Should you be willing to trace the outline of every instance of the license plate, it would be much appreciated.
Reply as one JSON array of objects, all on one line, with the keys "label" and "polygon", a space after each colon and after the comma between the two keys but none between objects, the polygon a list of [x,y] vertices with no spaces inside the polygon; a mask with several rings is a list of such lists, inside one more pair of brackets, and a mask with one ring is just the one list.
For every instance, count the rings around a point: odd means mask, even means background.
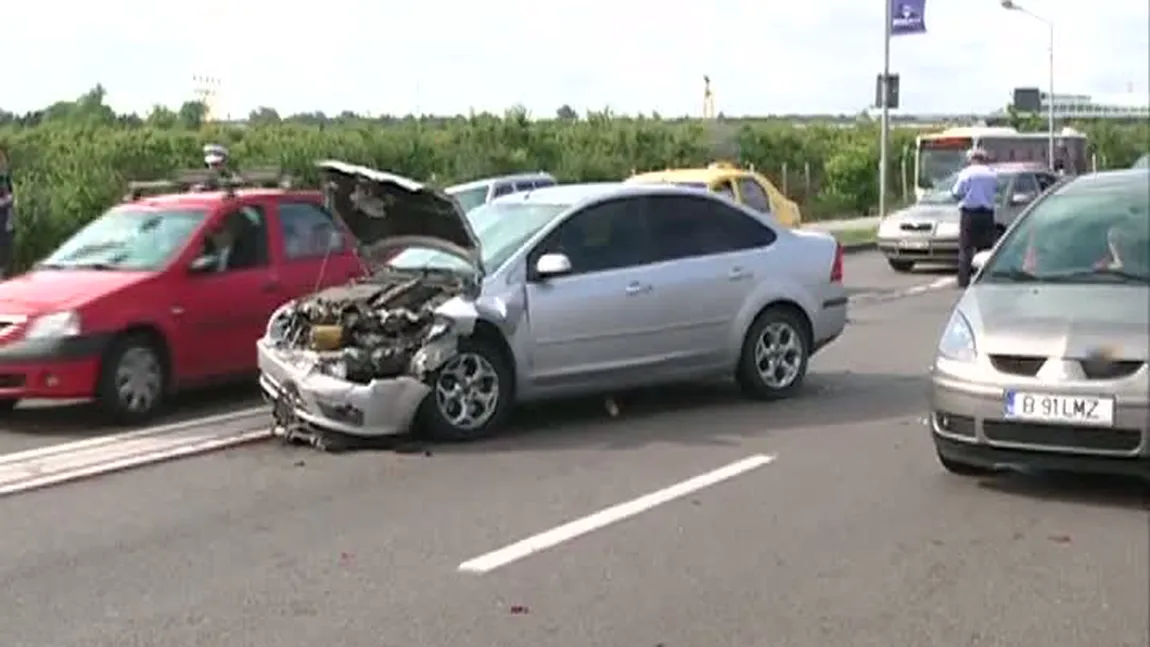
[{"label": "license plate", "polygon": [[1008,391],[1005,398],[1004,415],[1008,419],[1060,424],[1111,427],[1114,423],[1114,398],[1056,395]]},{"label": "license plate", "polygon": [[899,247],[905,249],[925,249],[929,247],[929,242],[924,240],[901,240],[899,243]]}]

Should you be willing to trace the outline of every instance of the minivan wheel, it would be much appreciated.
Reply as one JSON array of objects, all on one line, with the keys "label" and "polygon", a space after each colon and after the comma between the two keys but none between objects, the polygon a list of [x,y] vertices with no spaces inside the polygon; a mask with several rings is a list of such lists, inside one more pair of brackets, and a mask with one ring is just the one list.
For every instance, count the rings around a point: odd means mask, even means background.
[{"label": "minivan wheel", "polygon": [[97,406],[116,422],[125,425],[137,425],[152,419],[159,411],[162,406],[168,382],[167,368],[160,351],[148,336],[135,334],[122,337],[113,342],[101,364],[96,396]]},{"label": "minivan wheel", "polygon": [[493,434],[502,426],[513,403],[514,389],[512,372],[504,355],[496,345],[484,339],[469,338],[460,341],[457,354],[435,372],[430,383],[431,391],[421,404],[418,420],[421,431],[433,440],[455,442],[476,440]]},{"label": "minivan wheel", "polygon": [[744,340],[736,376],[739,384],[746,395],[756,399],[771,400],[789,397],[801,387],[808,365],[810,344],[805,323],[799,314],[790,309],[774,307],[766,310],[759,315],[751,326]]},{"label": "minivan wheel", "polygon": [[888,264],[895,272],[904,273],[910,272],[914,266],[914,262],[905,260],[893,259],[888,259]]}]

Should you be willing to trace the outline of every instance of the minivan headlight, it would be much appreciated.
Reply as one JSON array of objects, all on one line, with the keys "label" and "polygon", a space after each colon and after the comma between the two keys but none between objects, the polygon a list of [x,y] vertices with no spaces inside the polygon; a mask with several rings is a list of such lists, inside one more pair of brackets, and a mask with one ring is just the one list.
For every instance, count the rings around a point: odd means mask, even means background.
[{"label": "minivan headlight", "polygon": [[968,320],[959,310],[955,308],[941,336],[938,347],[938,351],[941,356],[951,360],[963,362],[973,362],[977,356],[977,350],[973,330]]},{"label": "minivan headlight", "polygon": [[24,335],[26,339],[56,339],[77,336],[81,333],[81,324],[79,314],[74,311],[65,311],[40,316],[32,319]]}]

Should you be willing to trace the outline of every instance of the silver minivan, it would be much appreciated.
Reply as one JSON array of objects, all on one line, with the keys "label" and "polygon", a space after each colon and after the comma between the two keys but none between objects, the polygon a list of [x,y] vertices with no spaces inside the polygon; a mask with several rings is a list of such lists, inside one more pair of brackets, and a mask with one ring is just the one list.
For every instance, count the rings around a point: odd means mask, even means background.
[{"label": "silver minivan", "polygon": [[553,186],[558,183],[555,177],[548,173],[540,171],[536,172],[490,177],[452,186],[445,189],[446,194],[456,197],[466,213],[499,197],[513,193],[532,190],[538,188]]}]

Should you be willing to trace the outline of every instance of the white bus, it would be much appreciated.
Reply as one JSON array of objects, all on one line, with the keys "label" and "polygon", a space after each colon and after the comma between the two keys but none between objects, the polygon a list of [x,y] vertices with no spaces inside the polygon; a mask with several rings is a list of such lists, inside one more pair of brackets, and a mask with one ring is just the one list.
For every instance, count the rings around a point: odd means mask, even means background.
[{"label": "white bus", "polygon": [[[1044,132],[1019,133],[1015,128],[977,126],[973,127],[955,127],[936,133],[919,135],[916,140],[914,167],[916,182],[916,196],[920,197],[938,181],[949,176],[964,166],[966,153],[976,147],[986,150],[994,162],[1037,162],[1052,165],[1048,158],[1049,136]],[[1055,138],[1055,161],[1061,163],[1068,175],[1088,171],[1086,135],[1065,127]]]}]

